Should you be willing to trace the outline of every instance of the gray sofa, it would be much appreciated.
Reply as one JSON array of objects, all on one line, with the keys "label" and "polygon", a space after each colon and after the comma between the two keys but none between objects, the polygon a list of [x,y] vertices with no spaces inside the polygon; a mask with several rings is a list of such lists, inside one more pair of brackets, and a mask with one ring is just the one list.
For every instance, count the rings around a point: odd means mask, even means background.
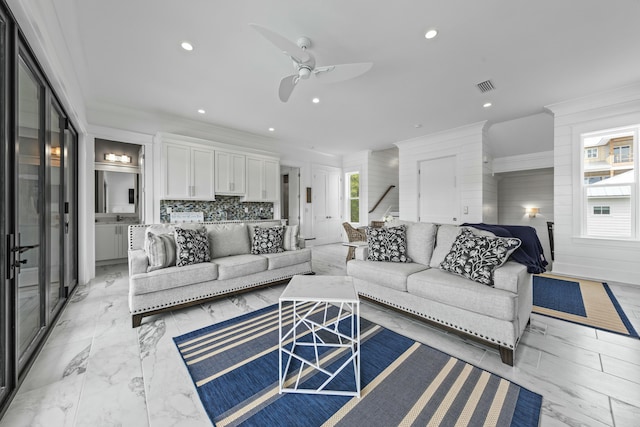
[{"label": "gray sofa", "polygon": [[150,251],[148,233],[172,238],[176,225],[172,224],[145,224],[131,225],[128,230],[129,302],[133,328],[140,326],[143,317],[173,309],[186,307],[233,293],[237,293],[286,281],[297,274],[312,274],[311,257],[311,249],[300,249],[297,244],[298,234],[298,227],[285,227],[283,249],[281,253],[251,254],[253,226],[271,227],[280,225],[280,221],[224,221],[192,224],[177,224],[182,228],[189,229],[206,228],[211,261],[178,267],[174,264],[167,267],[150,265]]},{"label": "gray sofa", "polygon": [[[406,254],[413,262],[384,262],[368,260],[368,247],[356,248],[356,258],[347,263],[347,274],[352,277],[359,295],[366,299],[383,304],[418,317],[422,319],[468,335],[499,348],[502,361],[513,367],[515,349],[529,321],[532,307],[532,278],[526,266],[508,261],[493,272],[493,287],[482,284],[440,268],[441,264],[449,253],[463,227],[401,221],[386,223],[386,227],[406,225]],[[476,235],[493,237],[491,233],[470,229]]]}]

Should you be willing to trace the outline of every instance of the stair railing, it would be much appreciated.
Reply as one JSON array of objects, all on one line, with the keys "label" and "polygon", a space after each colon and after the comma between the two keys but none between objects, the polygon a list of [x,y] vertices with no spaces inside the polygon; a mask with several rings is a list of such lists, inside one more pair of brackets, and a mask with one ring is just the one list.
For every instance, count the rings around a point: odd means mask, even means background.
[{"label": "stair railing", "polygon": [[394,188],[395,188],[395,185],[390,185],[387,189],[374,206],[368,213],[372,213],[379,205],[389,192]]}]

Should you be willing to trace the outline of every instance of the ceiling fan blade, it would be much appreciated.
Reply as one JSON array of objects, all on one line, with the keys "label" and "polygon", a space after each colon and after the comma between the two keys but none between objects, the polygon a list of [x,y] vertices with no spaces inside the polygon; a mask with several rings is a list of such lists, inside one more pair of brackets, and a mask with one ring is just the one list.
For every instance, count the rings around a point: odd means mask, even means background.
[{"label": "ceiling fan blade", "polygon": [[292,92],[299,80],[299,76],[296,74],[287,76],[282,79],[280,83],[279,90],[279,97],[282,102],[287,102]]},{"label": "ceiling fan blade", "polygon": [[313,70],[314,75],[318,78],[318,80],[324,83],[332,83],[351,79],[359,76],[365,73],[371,69],[374,63],[366,62],[368,63],[357,63],[326,66],[318,67]]},{"label": "ceiling fan blade", "polygon": [[266,28],[256,24],[249,24],[250,26],[279,49],[286,55],[290,57],[294,61],[298,63],[305,63],[310,60],[310,55],[300,48],[294,43],[282,36]]}]

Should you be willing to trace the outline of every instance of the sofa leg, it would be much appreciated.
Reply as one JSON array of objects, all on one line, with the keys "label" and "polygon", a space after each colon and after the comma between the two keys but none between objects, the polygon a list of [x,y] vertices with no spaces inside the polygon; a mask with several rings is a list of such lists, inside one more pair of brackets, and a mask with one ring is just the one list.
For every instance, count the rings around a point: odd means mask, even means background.
[{"label": "sofa leg", "polygon": [[134,314],[136,315],[132,315],[132,328],[136,328],[140,326],[142,321],[143,315],[141,314]]},{"label": "sofa leg", "polygon": [[500,346],[499,349],[500,354],[502,362],[510,366],[513,366],[514,362],[514,351],[515,350]]}]

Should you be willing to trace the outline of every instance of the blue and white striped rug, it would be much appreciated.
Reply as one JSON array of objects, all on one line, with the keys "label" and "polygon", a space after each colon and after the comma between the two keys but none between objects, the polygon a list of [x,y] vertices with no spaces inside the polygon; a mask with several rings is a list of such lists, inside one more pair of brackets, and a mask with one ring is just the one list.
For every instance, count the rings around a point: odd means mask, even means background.
[{"label": "blue and white striped rug", "polygon": [[[274,305],[257,311],[174,338],[175,342],[192,378],[204,407],[213,423],[218,426],[329,426],[333,425],[350,426],[442,425],[447,426],[538,426],[542,397],[509,381],[420,343],[388,330],[365,319],[361,319],[361,367],[362,397],[278,393],[278,306]],[[332,358],[331,352],[341,349],[327,349],[323,357]],[[335,380],[349,382],[348,375],[339,376]],[[317,374],[311,374],[304,381],[313,381]],[[336,364],[343,356],[335,355]]]}]

